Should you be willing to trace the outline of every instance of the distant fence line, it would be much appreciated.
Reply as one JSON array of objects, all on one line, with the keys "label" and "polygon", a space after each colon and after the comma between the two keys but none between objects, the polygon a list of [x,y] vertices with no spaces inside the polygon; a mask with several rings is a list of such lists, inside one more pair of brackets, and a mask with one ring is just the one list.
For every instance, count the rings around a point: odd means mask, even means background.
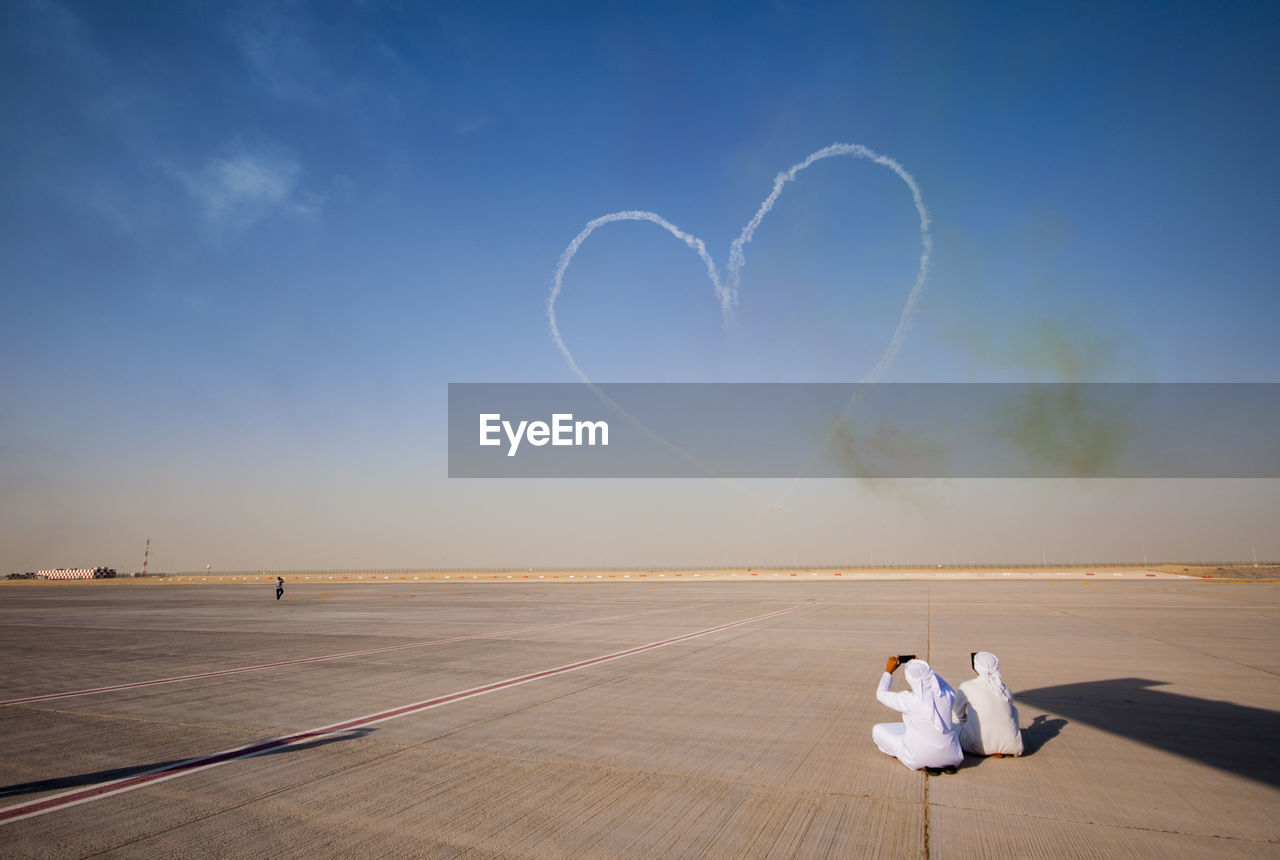
[{"label": "distant fence line", "polygon": [[1156,560],[1145,562],[1096,561],[1055,563],[1039,562],[1022,562],[955,564],[941,564],[933,562],[890,564],[789,565],[665,566],[589,566],[501,567],[496,566],[383,568],[293,569],[208,570],[166,572],[150,572],[146,576],[236,576],[259,575],[286,576],[314,575],[391,575],[453,573],[503,573],[556,571],[589,572],[676,571],[688,570],[715,571],[757,570],[764,571],[803,570],[813,571],[858,570],[915,570],[935,568],[965,570],[1020,569],[1103,568],[1145,568],[1172,565],[1195,567],[1266,567],[1280,565],[1277,560],[1243,560],[1189,561]]}]

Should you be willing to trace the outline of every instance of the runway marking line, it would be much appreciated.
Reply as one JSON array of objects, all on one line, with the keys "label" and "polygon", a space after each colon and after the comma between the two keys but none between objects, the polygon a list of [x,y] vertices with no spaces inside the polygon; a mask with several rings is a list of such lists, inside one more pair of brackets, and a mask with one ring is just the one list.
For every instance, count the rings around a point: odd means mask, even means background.
[{"label": "runway marking line", "polygon": [[189,759],[138,774],[0,809],[0,825],[70,807],[211,768],[236,760],[257,756],[307,741],[379,723],[501,690],[615,660],[814,606],[813,601],[798,605],[565,665],[504,680],[281,737],[246,745],[206,756]]},{"label": "runway marking line", "polygon": [[53,693],[0,701],[1,707],[96,694],[171,683],[209,678],[294,665],[327,661],[407,649],[432,646],[470,640],[494,638],[577,624],[604,622],[651,612],[673,611],[667,608],[654,610],[553,624],[532,626],[488,633],[474,634],[326,655],[200,673],[161,679],[156,679],[67,692]]}]

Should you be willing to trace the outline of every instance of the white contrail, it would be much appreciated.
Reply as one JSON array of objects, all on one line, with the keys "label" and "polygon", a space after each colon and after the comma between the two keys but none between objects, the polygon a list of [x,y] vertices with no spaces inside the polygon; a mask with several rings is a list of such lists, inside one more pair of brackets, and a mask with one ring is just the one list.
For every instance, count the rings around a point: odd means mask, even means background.
[{"label": "white contrail", "polygon": [[571,368],[583,382],[590,384],[590,380],[576,363],[559,330],[555,310],[555,303],[561,291],[563,277],[571,261],[586,238],[599,227],[608,223],[620,221],[649,221],[662,227],[697,252],[706,265],[707,271],[723,309],[730,305],[714,261],[710,256],[702,240],[681,230],[673,224],[655,213],[636,210],[627,210],[604,215],[589,222],[562,253],[554,277],[553,286],[547,301],[547,314],[553,340]]},{"label": "white contrail", "polygon": [[755,231],[763,219],[772,209],[787,183],[793,181],[799,173],[818,161],[829,157],[842,156],[865,158],[890,169],[899,176],[910,189],[919,218],[922,249],[916,280],[909,293],[890,343],[875,365],[861,381],[874,382],[886,372],[898,350],[915,309],[928,272],[932,247],[928,213],[919,188],[913,177],[895,160],[857,144],[836,143],[815,152],[775,178],[773,189],[730,248],[730,259],[727,270],[728,288],[720,292],[723,310],[727,317],[738,300],[742,268],[745,264],[743,247],[752,240]]},{"label": "white contrail", "polygon": [[910,189],[919,218],[922,250],[916,279],[908,295],[889,344],[876,363],[863,378],[839,417],[780,498],[769,503],[779,508],[818,453],[830,440],[838,425],[845,420],[867,384],[875,382],[887,371],[900,347],[919,300],[929,269],[932,247],[928,212],[917,182],[897,161],[858,144],[836,143],[819,150],[775,177],[773,189],[731,246],[726,285],[722,283],[715,263],[706,250],[704,241],[685,232],[655,213],[641,210],[629,210],[610,213],[590,221],[565,249],[558,262],[546,309],[553,341],[575,374],[602,399],[618,411],[642,432],[709,473],[714,472],[686,452],[659,436],[597,388],[576,362],[560,334],[554,305],[560,294],[564,275],[583,242],[597,229],[605,224],[621,221],[649,221],[662,227],[698,253],[705,265],[721,307],[723,326],[728,327],[738,300],[742,269],[745,264],[744,246],[752,240],[756,229],[771,210],[788,182],[794,181],[798,174],[819,160],[837,156],[864,158],[892,170]]},{"label": "white contrail", "polygon": [[744,246],[752,240],[756,229],[771,210],[788,182],[794,181],[798,174],[819,160],[837,156],[864,158],[891,169],[910,189],[919,218],[922,250],[916,279],[908,295],[889,344],[876,363],[861,381],[865,383],[877,381],[887,371],[900,347],[919,300],[929,269],[932,247],[928,213],[917,182],[897,161],[858,144],[836,143],[810,154],[807,158],[776,176],[772,191],[731,246],[726,285],[722,283],[715,263],[708,253],[702,240],[683,231],[656,213],[636,210],[621,211],[599,217],[589,222],[567,247],[560,257],[547,303],[547,314],[553,341],[575,374],[584,382],[591,382],[573,357],[558,328],[555,307],[568,266],[587,237],[602,225],[619,221],[649,221],[662,227],[697,252],[705,264],[721,307],[723,323],[727,328],[737,305],[742,269],[745,264]]},{"label": "white contrail", "polygon": [[609,405],[640,432],[708,474],[715,474],[713,469],[655,432],[597,387],[577,364],[561,336],[555,312],[555,302],[562,288],[563,277],[571,261],[587,237],[604,224],[620,221],[649,221],[662,227],[697,252],[706,265],[707,271],[724,308],[726,301],[718,270],[701,239],[685,232],[655,213],[639,210],[626,210],[601,216],[589,222],[562,253],[555,272],[553,286],[547,301],[547,314],[553,340],[573,371],[590,390],[603,402]]}]

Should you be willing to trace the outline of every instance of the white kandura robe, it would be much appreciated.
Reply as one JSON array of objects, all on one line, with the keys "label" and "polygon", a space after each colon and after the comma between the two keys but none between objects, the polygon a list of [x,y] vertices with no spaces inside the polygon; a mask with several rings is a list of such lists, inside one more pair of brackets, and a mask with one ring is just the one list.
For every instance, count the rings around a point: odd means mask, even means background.
[{"label": "white kandura robe", "polygon": [[[892,674],[884,672],[875,696],[883,704],[903,714],[901,722],[876,724],[873,729],[873,739],[882,753],[896,757],[909,768],[916,770],[927,767],[940,768],[958,764],[963,760],[963,753],[951,724],[951,718],[954,696],[952,689],[939,677],[939,691],[927,693],[925,699],[914,689],[901,692],[891,692]],[[935,708],[943,726],[942,731],[935,727],[932,718]]]},{"label": "white kandura robe", "polygon": [[957,735],[964,751],[978,755],[1022,755],[1023,743],[1019,727],[1017,709],[1011,702],[1006,702],[981,676],[963,682],[956,692],[953,715]]}]

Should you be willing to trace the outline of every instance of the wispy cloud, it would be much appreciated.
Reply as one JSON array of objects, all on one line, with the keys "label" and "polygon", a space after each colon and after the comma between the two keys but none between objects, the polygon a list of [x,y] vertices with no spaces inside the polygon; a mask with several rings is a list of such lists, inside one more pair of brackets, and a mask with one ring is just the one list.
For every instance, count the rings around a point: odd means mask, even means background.
[{"label": "wispy cloud", "polygon": [[457,135],[464,138],[484,131],[498,124],[497,118],[490,115],[469,115],[458,121],[455,127]]},{"label": "wispy cloud", "polygon": [[195,172],[179,174],[183,184],[201,208],[208,222],[219,227],[244,230],[270,214],[281,213],[306,218],[318,216],[324,202],[324,196],[299,189],[299,185],[303,172],[301,166],[292,159],[276,155],[247,153],[239,153],[229,157],[213,157]]},{"label": "wispy cloud", "polygon": [[321,56],[314,45],[311,23],[304,7],[292,2],[252,4],[244,14],[238,16],[234,37],[247,67],[267,93],[276,99],[320,107],[324,101],[322,94],[332,88],[334,83]]}]

